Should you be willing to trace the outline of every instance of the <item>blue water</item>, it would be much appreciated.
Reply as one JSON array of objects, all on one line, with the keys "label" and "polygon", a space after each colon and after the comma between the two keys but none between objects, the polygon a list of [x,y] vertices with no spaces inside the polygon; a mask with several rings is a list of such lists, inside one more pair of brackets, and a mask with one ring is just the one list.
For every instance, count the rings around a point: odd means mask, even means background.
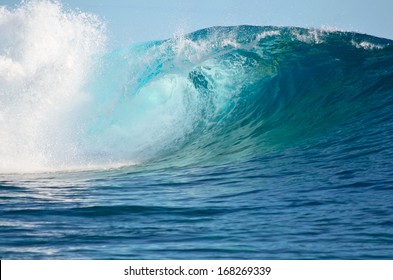
[{"label": "blue water", "polygon": [[[76,106],[60,121],[55,130],[45,127],[32,150],[2,151],[4,157],[0,179],[0,259],[392,259],[393,253],[393,41],[349,32],[293,28],[238,26],[209,28],[167,40],[139,44],[93,55],[89,75],[84,78],[81,92],[87,93],[88,106]],[[59,130],[67,130],[67,137],[54,134]],[[47,118],[49,123],[53,120],[52,112]],[[30,139],[34,135],[22,130]]]}]

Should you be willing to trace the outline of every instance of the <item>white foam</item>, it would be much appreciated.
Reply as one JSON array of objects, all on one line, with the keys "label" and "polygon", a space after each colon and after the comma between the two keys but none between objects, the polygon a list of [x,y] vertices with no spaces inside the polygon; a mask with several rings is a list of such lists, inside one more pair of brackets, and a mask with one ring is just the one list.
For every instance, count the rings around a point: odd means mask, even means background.
[{"label": "white foam", "polygon": [[0,7],[0,166],[0,173],[11,172],[26,172],[44,170],[64,166],[76,161],[75,157],[78,153],[78,144],[75,138],[76,132],[80,126],[79,120],[81,109],[88,100],[88,95],[83,92],[82,88],[83,82],[89,72],[90,58],[97,52],[103,49],[105,42],[105,26],[94,16],[89,14],[67,10],[58,2],[46,0],[25,1],[18,7],[13,9],[5,7]]},{"label": "white foam", "polygon": [[296,29],[291,32],[293,36],[293,39],[299,41],[309,44],[320,44],[324,43],[324,36],[331,31],[329,31],[314,29],[309,29],[302,33],[298,30]]},{"label": "white foam", "polygon": [[377,44],[372,43],[367,41],[357,42],[354,40],[352,40],[351,43],[355,47],[360,49],[361,48],[367,50],[379,50],[384,48],[384,46]]},{"label": "white foam", "polygon": [[257,35],[256,40],[257,41],[262,40],[268,37],[277,36],[281,35],[279,30],[272,30],[270,31],[265,31]]}]

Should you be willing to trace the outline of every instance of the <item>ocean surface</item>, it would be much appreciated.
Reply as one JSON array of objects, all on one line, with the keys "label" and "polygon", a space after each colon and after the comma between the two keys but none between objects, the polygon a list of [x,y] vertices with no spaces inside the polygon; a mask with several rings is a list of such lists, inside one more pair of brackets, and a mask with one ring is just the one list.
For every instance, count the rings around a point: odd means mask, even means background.
[{"label": "ocean surface", "polygon": [[139,43],[113,50],[107,48],[105,28],[96,16],[65,9],[61,4],[48,1],[29,1],[16,8],[0,7],[0,259],[393,259],[393,41],[350,32],[289,27],[255,26],[213,27],[175,36],[167,40]]}]

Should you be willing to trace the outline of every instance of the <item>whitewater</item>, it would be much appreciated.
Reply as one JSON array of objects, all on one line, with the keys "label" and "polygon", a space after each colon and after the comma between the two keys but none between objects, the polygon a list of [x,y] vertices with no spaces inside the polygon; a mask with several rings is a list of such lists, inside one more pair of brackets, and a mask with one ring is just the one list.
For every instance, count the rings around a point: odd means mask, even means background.
[{"label": "whitewater", "polygon": [[368,35],[331,29],[264,26],[236,26],[212,27],[162,40],[138,43],[115,49],[108,48],[106,25],[94,15],[63,7],[58,1],[26,1],[15,8],[0,6],[0,259],[332,259],[392,259],[393,248],[393,41]]}]

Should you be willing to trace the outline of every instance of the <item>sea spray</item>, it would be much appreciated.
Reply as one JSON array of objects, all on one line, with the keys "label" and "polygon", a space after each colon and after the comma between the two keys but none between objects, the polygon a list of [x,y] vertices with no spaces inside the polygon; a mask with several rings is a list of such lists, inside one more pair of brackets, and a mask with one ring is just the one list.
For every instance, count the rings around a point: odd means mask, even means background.
[{"label": "sea spray", "polygon": [[26,2],[15,8],[0,7],[0,158],[0,172],[36,171],[57,168],[65,168],[78,162],[79,158],[80,140],[78,136],[84,125],[81,121],[83,117],[84,107],[88,106],[90,95],[83,91],[82,87],[89,74],[92,65],[91,57],[103,50],[105,43],[105,27],[96,16],[80,12],[70,11],[66,9],[58,2],[39,0]]}]

